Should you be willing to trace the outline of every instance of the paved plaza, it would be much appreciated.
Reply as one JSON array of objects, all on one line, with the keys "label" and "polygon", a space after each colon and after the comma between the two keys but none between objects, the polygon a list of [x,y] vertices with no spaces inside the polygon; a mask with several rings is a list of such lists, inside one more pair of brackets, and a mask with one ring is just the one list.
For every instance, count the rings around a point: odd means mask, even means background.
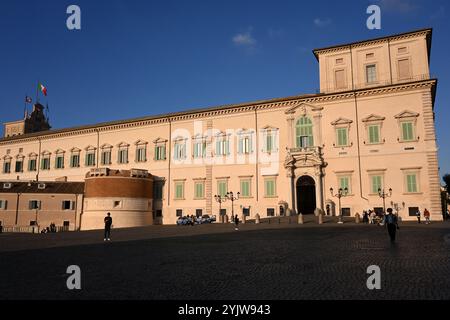
[{"label": "paved plaza", "polygon": [[[286,219],[279,222],[275,219],[269,223],[241,225],[237,232],[230,223],[193,226],[153,226],[142,228],[113,230],[113,241],[104,244],[101,231],[48,234],[0,234],[0,299],[175,299],[180,300],[205,299],[450,299],[450,222],[428,224],[402,223],[395,246],[390,244],[386,230],[382,226],[347,223],[340,225],[330,221],[322,225],[309,221],[302,226]],[[78,265],[81,269],[81,290],[68,290],[66,285],[68,265]],[[370,265],[378,265],[381,270],[381,290],[368,290],[366,284],[369,275],[365,272]]]}]

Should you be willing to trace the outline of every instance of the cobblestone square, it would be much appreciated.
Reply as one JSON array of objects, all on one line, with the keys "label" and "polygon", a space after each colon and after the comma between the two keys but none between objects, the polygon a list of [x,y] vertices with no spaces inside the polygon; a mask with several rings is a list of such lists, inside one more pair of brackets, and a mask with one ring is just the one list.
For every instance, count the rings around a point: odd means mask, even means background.
[{"label": "cobblestone square", "polygon": [[[320,226],[312,222],[302,225],[283,223],[244,224],[238,232],[229,224],[202,225],[193,227],[157,226],[141,228],[113,230],[113,242],[103,243],[101,231],[36,235],[0,234],[0,299],[175,299],[180,300],[203,299],[400,299],[450,299],[450,226],[448,222],[426,225],[404,223],[399,231],[397,244],[391,245],[384,227],[372,225],[358,225],[351,223],[340,225],[330,221]],[[81,270],[81,290],[68,290],[66,285],[68,265],[78,265]],[[381,290],[368,290],[366,284],[369,275],[365,272],[370,265],[378,265],[381,270]]]}]

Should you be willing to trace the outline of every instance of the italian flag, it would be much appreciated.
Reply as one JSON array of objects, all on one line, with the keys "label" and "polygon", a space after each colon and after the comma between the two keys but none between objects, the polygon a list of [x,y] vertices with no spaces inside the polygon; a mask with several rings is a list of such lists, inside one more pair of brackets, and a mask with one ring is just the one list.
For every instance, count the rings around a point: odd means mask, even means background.
[{"label": "italian flag", "polygon": [[47,89],[42,83],[38,83],[38,89],[42,91],[41,92],[45,95],[43,96],[47,96]]}]

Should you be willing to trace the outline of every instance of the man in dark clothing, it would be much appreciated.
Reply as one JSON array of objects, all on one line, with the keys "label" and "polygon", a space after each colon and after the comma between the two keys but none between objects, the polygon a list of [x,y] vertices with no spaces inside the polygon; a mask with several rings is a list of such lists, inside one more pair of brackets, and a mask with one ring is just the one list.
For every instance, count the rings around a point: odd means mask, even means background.
[{"label": "man in dark clothing", "polygon": [[396,232],[397,229],[399,229],[397,216],[393,214],[393,212],[392,208],[388,208],[387,210],[387,214],[385,216],[385,224],[387,228],[391,241],[393,244],[395,242]]},{"label": "man in dark clothing", "polygon": [[104,219],[105,226],[104,237],[104,241],[110,241],[110,235],[111,231],[112,219],[109,212],[108,212],[106,217]]},{"label": "man in dark clothing", "polygon": [[239,219],[237,214],[236,216],[235,214],[234,220],[235,226],[235,230],[238,230]]}]

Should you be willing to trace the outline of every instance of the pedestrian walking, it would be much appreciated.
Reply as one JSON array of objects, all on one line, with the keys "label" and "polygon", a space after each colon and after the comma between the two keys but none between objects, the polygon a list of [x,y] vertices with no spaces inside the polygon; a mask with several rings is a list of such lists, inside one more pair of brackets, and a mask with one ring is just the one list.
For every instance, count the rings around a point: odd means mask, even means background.
[{"label": "pedestrian walking", "polygon": [[397,216],[393,214],[393,212],[392,208],[387,208],[387,213],[384,218],[385,224],[387,228],[389,236],[390,236],[391,243],[395,243],[396,233],[397,229],[399,229]]},{"label": "pedestrian walking", "polygon": [[234,219],[235,227],[236,232],[238,229],[239,220],[238,215],[235,215]]},{"label": "pedestrian walking", "polygon": [[429,224],[430,222],[430,213],[425,207],[424,213],[424,217],[426,221],[426,224]]},{"label": "pedestrian walking", "polygon": [[416,212],[416,216],[419,224],[421,223],[421,213],[419,207]]},{"label": "pedestrian walking", "polygon": [[110,241],[110,236],[112,223],[112,219],[110,215],[110,212],[108,212],[106,217],[104,219],[105,226],[104,235],[104,241]]}]

